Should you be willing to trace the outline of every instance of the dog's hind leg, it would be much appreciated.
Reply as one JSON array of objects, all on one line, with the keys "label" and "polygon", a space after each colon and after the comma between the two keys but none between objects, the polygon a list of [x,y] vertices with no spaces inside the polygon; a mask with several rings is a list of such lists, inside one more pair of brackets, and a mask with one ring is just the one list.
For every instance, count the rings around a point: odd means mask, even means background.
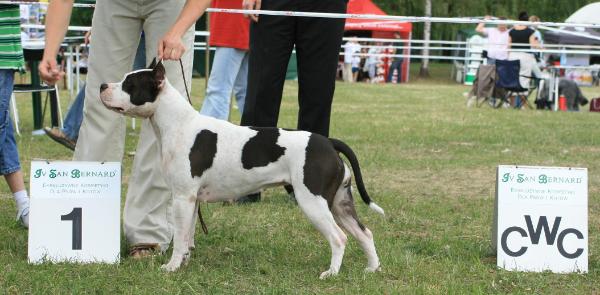
[{"label": "dog's hind leg", "polygon": [[196,202],[196,195],[192,199],[180,195],[175,197],[173,203],[173,220],[174,224],[173,251],[170,261],[166,264],[161,266],[162,269],[168,271],[174,271],[178,269],[184,261],[188,258],[189,250],[190,228],[192,224],[194,216],[194,202]]},{"label": "dog's hind leg", "polygon": [[320,278],[323,279],[330,276],[336,275],[339,271],[342,261],[347,240],[346,235],[336,223],[328,207],[326,200],[322,197],[313,195],[302,185],[294,185],[294,191],[298,205],[306,216],[328,241],[330,245],[332,253],[330,268],[326,271],[320,274]]},{"label": "dog's hind leg", "polygon": [[376,252],[373,236],[370,230],[361,223],[357,216],[351,192],[350,178],[346,178],[338,190],[336,194],[332,208],[333,213],[335,218],[342,227],[354,237],[357,239],[368,260],[368,264],[365,271],[370,272],[374,272],[380,270],[380,264],[378,256]]}]

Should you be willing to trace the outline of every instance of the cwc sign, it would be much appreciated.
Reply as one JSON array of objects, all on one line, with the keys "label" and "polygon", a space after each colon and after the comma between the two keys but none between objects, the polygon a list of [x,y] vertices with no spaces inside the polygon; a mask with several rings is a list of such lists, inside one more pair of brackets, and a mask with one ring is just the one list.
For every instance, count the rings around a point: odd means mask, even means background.
[{"label": "cwc sign", "polygon": [[493,242],[497,250],[497,266],[508,270],[531,271],[576,272],[587,272],[588,267],[587,186],[587,169],[565,168],[498,166],[495,223],[493,234]]},{"label": "cwc sign", "polygon": [[531,245],[538,245],[543,231],[545,238],[546,245],[554,246],[555,240],[558,252],[564,257],[570,259],[574,259],[581,256],[584,250],[583,248],[577,248],[574,252],[570,253],[565,249],[564,242],[567,235],[572,234],[579,240],[583,240],[584,236],[580,231],[574,228],[566,228],[559,232],[560,224],[562,217],[556,217],[552,229],[549,228],[548,222],[546,216],[541,216],[535,229],[530,216],[526,214],[525,218],[527,229],[526,231],[523,227],[513,226],[506,229],[502,234],[500,242],[503,251],[508,255],[514,257],[519,257],[525,254],[529,247],[523,246],[515,251],[509,249],[507,241],[510,234],[514,232],[518,234],[522,237],[529,237]]}]

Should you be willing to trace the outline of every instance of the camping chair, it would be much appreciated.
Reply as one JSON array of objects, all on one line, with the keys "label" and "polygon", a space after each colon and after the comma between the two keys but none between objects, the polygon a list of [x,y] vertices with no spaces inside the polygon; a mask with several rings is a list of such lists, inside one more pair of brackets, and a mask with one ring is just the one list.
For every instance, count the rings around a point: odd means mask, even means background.
[{"label": "camping chair", "polygon": [[[531,76],[519,75],[520,71],[520,60],[496,60],[496,88],[502,88],[506,91],[505,95],[501,96],[499,100],[500,102],[494,105],[495,109],[506,104],[510,105],[510,98],[515,96],[514,108],[521,108],[525,106],[532,110],[532,107],[529,103],[528,98],[536,87],[537,83],[535,82],[536,78]],[[521,85],[520,78],[522,77],[530,79],[530,85],[526,88]]]}]

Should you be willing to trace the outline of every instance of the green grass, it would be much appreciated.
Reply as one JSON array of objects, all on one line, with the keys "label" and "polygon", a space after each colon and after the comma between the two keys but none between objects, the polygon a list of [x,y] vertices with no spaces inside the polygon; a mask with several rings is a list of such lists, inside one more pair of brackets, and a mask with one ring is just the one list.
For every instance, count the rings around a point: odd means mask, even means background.
[{"label": "green grass", "polygon": [[[129,259],[124,245],[119,265],[88,265],[46,264],[35,266],[27,264],[27,231],[19,227],[14,220],[15,207],[5,182],[0,185],[0,290],[9,294],[36,293],[143,293],[150,294],[207,293],[347,294],[480,293],[550,293],[563,294],[600,292],[599,226],[600,140],[598,133],[599,115],[587,112],[573,113],[480,109],[466,109],[463,94],[469,88],[449,82],[448,67],[433,64],[431,80],[420,80],[404,85],[337,84],[330,135],[344,140],[353,147],[361,162],[365,181],[373,199],[386,210],[386,218],[368,210],[360,200],[356,201],[359,217],[373,232],[383,268],[381,273],[364,274],[366,260],[355,240],[350,239],[341,271],[337,277],[321,281],[317,276],[328,267],[331,252],[326,242],[302,215],[299,209],[288,201],[283,189],[268,190],[262,203],[245,206],[211,205],[203,212],[210,232],[207,237],[197,230],[196,247],[189,264],[174,274],[162,273],[158,267],[168,259],[168,255],[140,261]],[[567,274],[509,272],[497,269],[495,255],[489,246],[493,212],[495,167],[500,164],[589,167],[590,199],[589,219],[590,241],[589,274]],[[19,96],[23,135],[18,140],[23,168],[28,181],[31,158],[70,159],[72,153],[43,136],[31,136],[31,108],[28,96]],[[285,87],[280,126],[295,128],[298,83],[288,82]],[[197,79],[194,83],[194,105],[199,107],[204,83]],[[126,152],[135,150],[136,131],[129,131]],[[124,192],[126,187],[132,159],[124,156]],[[599,95],[598,88],[583,89],[590,98]],[[237,111],[232,120],[239,123]],[[64,104],[69,103],[65,92]]]}]

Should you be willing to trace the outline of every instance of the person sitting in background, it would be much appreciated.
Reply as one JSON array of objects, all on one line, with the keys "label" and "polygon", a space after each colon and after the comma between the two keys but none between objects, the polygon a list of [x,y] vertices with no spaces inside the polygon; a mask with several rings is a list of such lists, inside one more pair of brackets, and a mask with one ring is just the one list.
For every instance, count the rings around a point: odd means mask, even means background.
[{"label": "person sitting in background", "polygon": [[[487,55],[487,64],[495,64],[495,60],[504,60],[508,59],[509,36],[509,32],[506,24],[500,24],[495,27],[485,27],[485,23],[483,22],[476,27],[476,31],[487,37],[487,43],[486,47]],[[488,20],[492,19],[491,16],[485,16],[484,20]],[[506,17],[499,17],[498,20],[506,20]]]}]

